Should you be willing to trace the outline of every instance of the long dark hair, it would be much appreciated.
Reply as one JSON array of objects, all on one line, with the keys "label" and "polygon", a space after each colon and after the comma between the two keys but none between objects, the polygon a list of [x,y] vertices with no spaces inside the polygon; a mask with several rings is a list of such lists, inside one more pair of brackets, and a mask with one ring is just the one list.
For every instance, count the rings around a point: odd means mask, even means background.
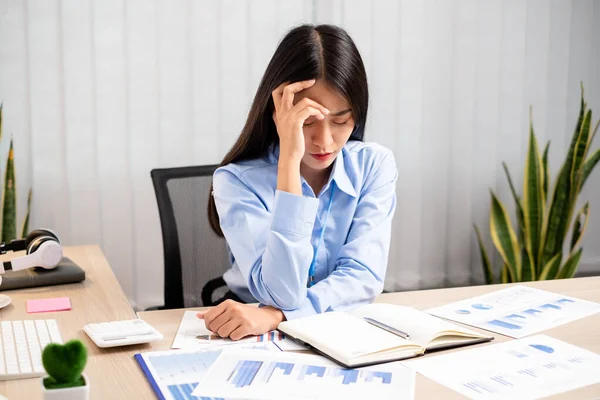
[{"label": "long dark hair", "polygon": [[[264,157],[272,145],[279,142],[278,134],[272,117],[274,109],[272,93],[278,86],[285,82],[294,82],[315,79],[322,79],[345,98],[352,110],[355,124],[350,140],[363,140],[368,104],[368,89],[366,73],[362,59],[353,41],[346,31],[341,28],[330,25],[313,25],[306,24],[297,27],[289,31],[280,42],[263,76],[256,93],[244,127],[239,137],[220,164],[221,166],[240,161]],[[210,194],[208,206],[209,221],[214,232],[223,237],[213,196]]]}]

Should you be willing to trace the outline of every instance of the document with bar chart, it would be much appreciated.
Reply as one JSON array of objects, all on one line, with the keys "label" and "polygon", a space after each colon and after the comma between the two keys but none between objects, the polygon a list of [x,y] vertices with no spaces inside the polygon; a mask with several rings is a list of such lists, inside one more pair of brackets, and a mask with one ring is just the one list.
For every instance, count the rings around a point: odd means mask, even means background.
[{"label": "document with bar chart", "polygon": [[496,399],[500,398],[525,399],[535,399],[550,396],[600,382],[600,355],[544,335],[536,335],[530,337],[463,351],[409,361],[402,363],[417,372],[472,399]]},{"label": "document with bar chart", "polygon": [[[136,354],[135,357],[159,400],[198,400],[191,393],[199,383],[209,368],[218,358],[223,348],[205,350],[179,350],[159,351]],[[236,344],[231,347],[249,352],[262,351],[282,352],[271,342],[263,343],[247,343]]]},{"label": "document with bar chart", "polygon": [[600,304],[533,288],[522,285],[518,285],[484,295],[468,299],[427,310],[430,314],[515,338],[520,338],[552,328],[600,312]]},{"label": "document with bar chart", "polygon": [[295,350],[306,350],[306,348],[285,337],[284,333],[277,331],[272,331],[262,335],[245,338],[235,342],[227,338],[222,338],[207,329],[203,320],[199,319],[196,315],[197,311],[185,311],[185,312],[172,345],[172,349],[208,349],[242,342],[246,343],[275,342],[282,351]]},{"label": "document with bar chart", "polygon": [[193,391],[193,395],[201,397],[215,397],[237,399],[335,399],[413,399],[415,373],[399,363],[392,363],[357,369],[345,369],[321,356],[306,354],[232,351],[224,347],[223,351],[207,373],[199,386]]}]

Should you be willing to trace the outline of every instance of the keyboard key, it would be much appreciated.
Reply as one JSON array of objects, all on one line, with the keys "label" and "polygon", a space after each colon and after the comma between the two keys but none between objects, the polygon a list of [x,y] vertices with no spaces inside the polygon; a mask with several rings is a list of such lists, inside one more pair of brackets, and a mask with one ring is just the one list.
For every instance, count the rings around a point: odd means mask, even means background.
[{"label": "keyboard key", "polygon": [[62,344],[63,342],[57,325],[56,320],[46,320],[46,325],[47,325],[51,340],[53,343],[57,343]]}]

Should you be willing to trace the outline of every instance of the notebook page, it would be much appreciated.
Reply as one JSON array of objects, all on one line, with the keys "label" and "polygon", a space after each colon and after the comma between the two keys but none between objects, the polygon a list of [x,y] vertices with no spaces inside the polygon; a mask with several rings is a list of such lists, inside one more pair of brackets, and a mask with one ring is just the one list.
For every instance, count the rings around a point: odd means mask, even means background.
[{"label": "notebook page", "polygon": [[386,350],[402,346],[417,348],[413,343],[374,326],[361,319],[342,312],[329,312],[308,317],[284,322],[279,325],[280,329],[294,337],[306,342],[337,359],[348,360],[362,355]]},{"label": "notebook page", "polygon": [[454,331],[463,332],[474,337],[483,337],[479,333],[448,322],[413,308],[404,306],[381,303],[374,303],[358,308],[350,313],[358,318],[369,317],[382,322],[410,335],[410,341],[414,342],[424,347],[429,343],[442,331]]}]

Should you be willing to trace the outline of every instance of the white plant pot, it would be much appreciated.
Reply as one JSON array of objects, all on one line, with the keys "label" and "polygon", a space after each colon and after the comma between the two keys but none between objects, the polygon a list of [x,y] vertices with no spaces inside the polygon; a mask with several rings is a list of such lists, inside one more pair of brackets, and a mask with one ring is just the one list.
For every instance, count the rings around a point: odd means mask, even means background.
[{"label": "white plant pot", "polygon": [[90,388],[89,380],[86,374],[82,372],[82,376],[85,382],[85,385],[76,387],[55,389],[46,389],[43,383],[44,378],[46,378],[49,376],[45,376],[41,378],[41,382],[43,397],[44,400],[89,400],[89,386]]}]

